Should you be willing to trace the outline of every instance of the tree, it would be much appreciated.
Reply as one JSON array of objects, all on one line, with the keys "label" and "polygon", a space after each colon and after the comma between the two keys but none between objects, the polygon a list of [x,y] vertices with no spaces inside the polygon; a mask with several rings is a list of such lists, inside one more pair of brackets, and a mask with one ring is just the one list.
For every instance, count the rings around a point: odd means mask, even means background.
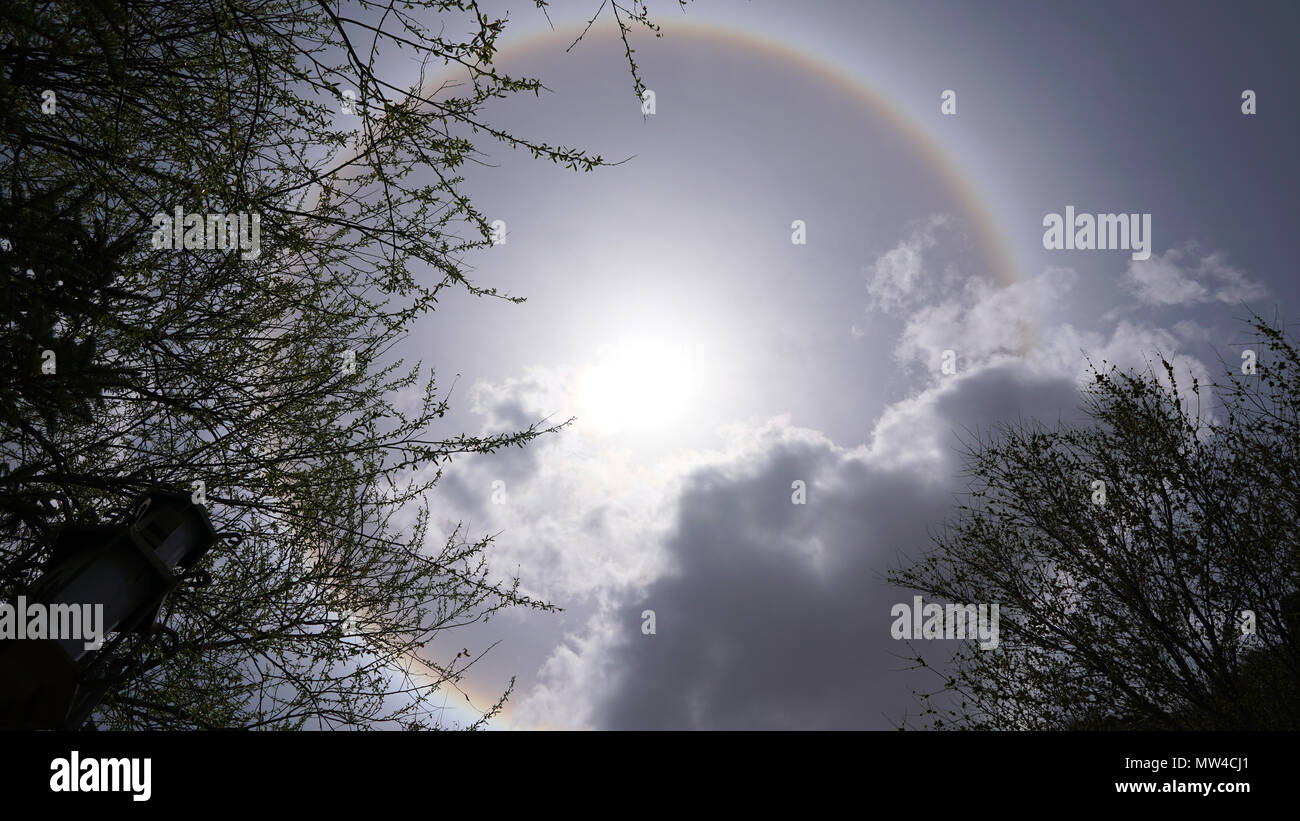
[{"label": "tree", "polygon": [[1227,370],[1214,413],[1202,405],[1203,387],[1195,381],[1181,392],[1170,362],[1142,373],[1096,368],[1083,405],[1089,424],[1047,426],[1034,422],[1000,426],[964,447],[969,497],[926,555],[890,574],[893,582],[951,602],[1000,604],[1000,645],[992,651],[963,646],[947,664],[915,659],[944,680],[938,692],[921,696],[929,726],[1001,729],[1300,729],[1300,462],[1300,348],[1280,329],[1256,317],[1252,322],[1263,354],[1254,373]]},{"label": "tree", "polygon": [[[111,522],[145,489],[162,487],[203,496],[221,540],[197,575],[168,601],[162,632],[125,643],[108,696],[91,721],[102,728],[439,726],[433,694],[456,683],[482,651],[439,662],[421,656],[434,636],[507,607],[554,608],[519,593],[519,580],[489,579],[484,554],[490,540],[469,538],[459,527],[432,548],[424,500],[453,456],[520,446],[564,426],[540,420],[526,429],[476,437],[438,430],[450,397],[433,377],[394,355],[412,322],[432,311],[445,288],[521,303],[471,280],[464,255],[490,244],[490,227],[461,190],[457,167],[479,159],[483,138],[586,172],[605,164],[603,158],[506,134],[478,118],[485,100],[541,88],[539,80],[508,76],[492,64],[503,22],[452,0],[338,5],[320,0],[235,0],[178,7],[133,0],[77,0],[65,3],[17,2],[0,9],[0,131],[0,270],[4,270],[3,345],[9,353],[0,413],[0,593],[11,595],[38,576],[57,526]],[[376,67],[390,49],[415,55],[422,67],[420,81],[404,89]],[[612,7],[624,42],[633,24],[654,28],[639,5]],[[179,210],[202,220],[192,238],[182,217],[180,244],[165,222]],[[430,87],[424,72],[452,66],[466,82]]]}]

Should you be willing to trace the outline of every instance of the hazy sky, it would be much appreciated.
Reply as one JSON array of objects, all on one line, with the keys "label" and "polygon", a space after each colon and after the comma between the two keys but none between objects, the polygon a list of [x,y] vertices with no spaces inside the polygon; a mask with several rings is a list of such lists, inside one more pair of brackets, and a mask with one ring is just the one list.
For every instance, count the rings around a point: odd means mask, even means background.
[{"label": "hazy sky", "polygon": [[[911,679],[890,632],[892,604],[912,599],[880,578],[901,556],[917,554],[954,508],[957,432],[1005,419],[1072,417],[1089,357],[1133,367],[1160,353],[1204,379],[1240,357],[1248,309],[1293,318],[1296,311],[1295,4],[1243,3],[706,2],[651,5],[664,37],[633,36],[656,113],[643,118],[614,29],[598,26],[569,54],[564,52],[599,0],[559,0],[549,10],[557,32],[527,3],[514,4],[500,67],[541,78],[552,93],[493,102],[485,119],[516,134],[630,161],[583,175],[492,145],[489,167],[468,170],[468,189],[485,216],[506,222],[507,242],[473,257],[478,282],[528,298],[523,305],[455,297],[419,326],[404,354],[459,377],[448,430],[497,431],[577,415],[571,429],[522,450],[457,462],[431,501],[439,528],[498,534],[493,567],[566,609],[561,615],[506,615],[448,638],[475,651],[500,641],[471,678],[473,703],[486,707],[513,674],[520,680],[500,727],[633,728],[891,728],[914,708]],[[1136,261],[1128,250],[1045,250],[1043,218],[1069,206],[1081,213],[1151,214],[1150,259]],[[1242,114],[1242,90],[1256,92],[1258,114]],[[940,113],[943,91],[956,92],[956,115]],[[956,354],[956,374],[941,372],[944,350]],[[642,634],[644,610],[655,611],[656,633]],[[792,243],[794,220],[806,224],[806,244]],[[793,482],[804,482],[807,504],[792,503]]]}]

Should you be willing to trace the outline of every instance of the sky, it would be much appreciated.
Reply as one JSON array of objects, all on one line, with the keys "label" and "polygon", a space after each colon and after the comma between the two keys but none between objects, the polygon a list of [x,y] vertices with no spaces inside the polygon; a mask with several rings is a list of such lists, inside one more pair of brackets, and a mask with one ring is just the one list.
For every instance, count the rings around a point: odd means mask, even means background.
[{"label": "sky", "polygon": [[[1300,12],[1290,3],[765,2],[650,3],[663,37],[636,30],[631,39],[655,112],[643,115],[614,27],[600,23],[566,53],[599,2],[557,0],[546,19],[528,3],[484,5],[489,12],[511,9],[498,67],[542,79],[549,91],[491,102],[483,118],[519,136],[579,147],[623,163],[582,175],[491,144],[485,166],[466,170],[466,189],[487,219],[504,221],[506,242],[470,257],[477,283],[527,298],[522,304],[456,295],[415,328],[402,353],[457,379],[447,431],[496,432],[575,417],[571,426],[524,449],[457,460],[430,498],[436,540],[462,522],[471,534],[495,534],[490,566],[564,612],[503,614],[437,641],[431,651],[493,648],[465,681],[472,706],[486,707],[517,677],[500,729],[893,729],[915,718],[914,690],[935,682],[907,670],[907,646],[891,637],[892,607],[913,597],[883,580],[889,569],[929,548],[931,534],[956,512],[962,434],[1016,419],[1075,420],[1090,361],[1139,368],[1160,355],[1205,382],[1241,358],[1250,312],[1292,320],[1297,308],[1296,66],[1292,39]],[[1150,215],[1149,257],[1137,249],[1054,250],[1044,247],[1045,216],[1075,212]],[[1255,114],[1242,113],[1244,90],[1254,91]]]}]

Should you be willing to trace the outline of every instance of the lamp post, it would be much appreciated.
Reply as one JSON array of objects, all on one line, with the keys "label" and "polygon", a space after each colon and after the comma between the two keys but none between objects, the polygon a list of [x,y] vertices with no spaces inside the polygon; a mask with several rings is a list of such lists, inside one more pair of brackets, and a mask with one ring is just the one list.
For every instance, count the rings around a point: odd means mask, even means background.
[{"label": "lamp post", "polygon": [[152,635],[159,610],[167,596],[217,539],[205,509],[183,494],[153,490],[137,500],[128,524],[90,527],[66,527],[60,532],[44,572],[18,599],[47,610],[102,606],[102,637],[114,632],[118,636],[102,648],[88,647],[83,635],[0,641],[0,728],[78,728],[107,691],[106,665],[113,659],[112,649],[130,633]]}]

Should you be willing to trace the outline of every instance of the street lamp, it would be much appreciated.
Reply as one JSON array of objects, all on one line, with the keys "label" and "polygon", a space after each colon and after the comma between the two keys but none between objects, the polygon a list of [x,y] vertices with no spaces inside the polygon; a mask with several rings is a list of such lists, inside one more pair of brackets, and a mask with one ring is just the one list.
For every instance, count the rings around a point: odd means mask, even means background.
[{"label": "street lamp", "polygon": [[0,728],[77,728],[83,723],[110,685],[104,674],[114,647],[129,634],[153,634],[158,613],[167,596],[217,539],[205,509],[183,494],[154,490],[136,501],[128,525],[67,526],[60,532],[43,575],[19,596],[51,612],[59,606],[100,605],[103,613],[101,637],[115,632],[118,636],[104,648],[87,647],[82,636],[0,641]]}]

